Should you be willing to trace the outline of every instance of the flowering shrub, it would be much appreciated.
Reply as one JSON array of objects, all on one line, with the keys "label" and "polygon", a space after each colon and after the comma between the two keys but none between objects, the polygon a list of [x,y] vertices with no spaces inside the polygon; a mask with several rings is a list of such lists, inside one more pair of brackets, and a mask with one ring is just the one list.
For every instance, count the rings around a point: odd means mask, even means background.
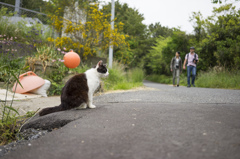
[{"label": "flowering shrub", "polygon": [[[110,14],[104,15],[99,9],[97,4],[94,5],[91,5],[88,9],[84,9],[88,11],[81,10],[80,8],[76,9],[74,5],[73,8],[68,8],[69,12],[72,11],[72,12],[68,14],[79,14],[74,21],[55,15],[51,17],[53,21],[53,25],[59,32],[61,31],[68,36],[57,37],[56,39],[48,38],[49,41],[54,42],[56,46],[61,48],[65,47],[68,49],[72,48],[78,52],[84,57],[88,55],[95,55],[97,51],[105,53],[108,48],[110,44],[119,47],[128,47],[128,43],[125,40],[128,36],[121,33],[123,27],[123,23],[119,23],[113,31],[108,20],[110,18]],[[85,22],[81,21],[79,17],[83,17],[86,16],[88,20]]]},{"label": "flowering shrub", "polygon": [[64,62],[64,60],[62,60],[63,56],[66,52],[61,50],[60,48],[57,49],[53,46],[44,45],[36,48],[37,51],[34,56],[30,56],[26,58],[27,62],[27,65],[29,65],[31,70],[34,71],[35,66],[34,66],[37,62],[42,64],[41,65],[43,66],[43,73],[45,73],[47,66],[51,66],[54,65],[58,67],[63,64],[57,63],[60,62]]}]

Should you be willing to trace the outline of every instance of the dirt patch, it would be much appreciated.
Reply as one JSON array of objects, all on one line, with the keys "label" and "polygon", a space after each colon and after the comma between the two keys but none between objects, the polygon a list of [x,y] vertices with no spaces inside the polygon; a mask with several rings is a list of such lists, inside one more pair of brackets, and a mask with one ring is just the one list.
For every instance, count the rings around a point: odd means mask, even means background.
[{"label": "dirt patch", "polygon": [[[23,100],[35,98],[40,98],[41,96],[42,95],[30,94],[23,94],[15,93],[15,94],[9,91],[8,90],[7,101],[11,101],[13,97],[14,94],[14,100]],[[0,89],[0,101],[5,101],[6,95],[6,89]]]},{"label": "dirt patch", "polygon": [[107,91],[103,93],[97,93],[96,96],[105,94],[118,93],[128,92],[141,91],[146,90],[144,91],[148,91],[159,90],[155,88],[153,88],[142,86],[143,87],[139,87],[128,90],[115,90]]}]

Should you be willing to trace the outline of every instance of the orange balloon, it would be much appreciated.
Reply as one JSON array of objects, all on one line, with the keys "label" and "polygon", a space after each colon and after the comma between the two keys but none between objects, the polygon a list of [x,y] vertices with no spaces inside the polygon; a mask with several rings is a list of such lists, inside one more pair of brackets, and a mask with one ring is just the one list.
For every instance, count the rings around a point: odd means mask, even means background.
[{"label": "orange balloon", "polygon": [[69,52],[65,54],[63,58],[65,66],[69,68],[75,68],[79,65],[81,60],[79,55],[77,53],[73,52]]}]

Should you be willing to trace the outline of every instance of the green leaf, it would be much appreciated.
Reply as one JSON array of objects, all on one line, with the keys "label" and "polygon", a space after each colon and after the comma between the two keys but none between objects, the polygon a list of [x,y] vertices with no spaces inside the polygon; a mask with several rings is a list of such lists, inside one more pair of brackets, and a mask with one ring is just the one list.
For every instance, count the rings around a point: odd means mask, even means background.
[{"label": "green leaf", "polygon": [[7,68],[9,67],[6,65],[4,65],[0,67],[0,69]]},{"label": "green leaf", "polygon": [[18,84],[23,88],[23,87],[20,82],[19,80],[11,70],[10,72],[14,77],[17,81]]},{"label": "green leaf", "polygon": [[10,110],[11,110],[15,112],[19,115],[20,115],[17,110],[11,107],[7,106],[4,107],[7,108]]},{"label": "green leaf", "polygon": [[29,66],[27,66],[22,69],[25,70],[29,68]]}]

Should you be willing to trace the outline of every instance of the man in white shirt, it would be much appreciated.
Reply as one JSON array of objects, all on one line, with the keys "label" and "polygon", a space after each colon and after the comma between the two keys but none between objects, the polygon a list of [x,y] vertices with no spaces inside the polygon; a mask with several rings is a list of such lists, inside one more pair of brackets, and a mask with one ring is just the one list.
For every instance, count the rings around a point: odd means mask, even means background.
[{"label": "man in white shirt", "polygon": [[196,68],[198,61],[198,56],[195,52],[195,48],[193,47],[190,48],[190,53],[187,53],[185,57],[185,60],[183,65],[183,69],[186,69],[185,64],[186,66],[186,61],[187,63],[187,78],[188,86],[186,87],[190,88],[191,86],[190,81],[191,71],[192,73],[192,84],[194,88],[195,86],[195,82],[194,84],[195,80],[196,74],[197,69]]}]

